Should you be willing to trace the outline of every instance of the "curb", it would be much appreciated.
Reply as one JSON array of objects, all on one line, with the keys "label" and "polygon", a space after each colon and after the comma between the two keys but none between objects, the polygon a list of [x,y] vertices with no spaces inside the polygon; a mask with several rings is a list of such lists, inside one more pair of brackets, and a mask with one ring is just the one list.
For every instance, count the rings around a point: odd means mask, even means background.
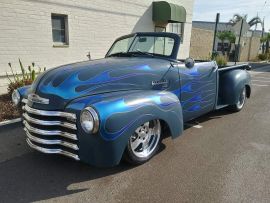
[{"label": "curb", "polygon": [[7,126],[7,125],[17,123],[21,121],[23,119],[19,118],[15,118],[17,119],[8,120],[0,122],[0,127]]}]

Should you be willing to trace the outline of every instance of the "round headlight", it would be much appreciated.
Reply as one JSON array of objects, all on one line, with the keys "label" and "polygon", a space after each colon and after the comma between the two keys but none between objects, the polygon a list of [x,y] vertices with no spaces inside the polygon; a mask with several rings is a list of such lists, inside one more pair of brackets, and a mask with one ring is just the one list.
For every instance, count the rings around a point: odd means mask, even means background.
[{"label": "round headlight", "polygon": [[12,102],[15,103],[13,104],[17,106],[20,102],[20,97],[21,97],[19,92],[17,91],[19,90],[14,90],[12,94]]},{"label": "round headlight", "polygon": [[88,107],[81,111],[80,119],[81,125],[83,129],[86,133],[96,133],[98,131],[99,125],[99,121],[98,116],[96,112],[93,108],[89,107]]}]

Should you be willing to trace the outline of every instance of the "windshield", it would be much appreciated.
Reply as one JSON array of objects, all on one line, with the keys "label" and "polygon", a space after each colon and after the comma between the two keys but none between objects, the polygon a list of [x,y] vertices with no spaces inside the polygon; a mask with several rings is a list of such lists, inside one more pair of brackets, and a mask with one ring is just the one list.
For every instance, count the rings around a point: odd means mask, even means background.
[{"label": "windshield", "polygon": [[121,39],[115,42],[110,50],[107,55],[108,56],[122,56],[131,55],[135,53],[154,56],[154,55],[163,56],[171,56],[173,50],[174,44],[174,39],[169,37],[144,36],[134,36],[122,39]]}]

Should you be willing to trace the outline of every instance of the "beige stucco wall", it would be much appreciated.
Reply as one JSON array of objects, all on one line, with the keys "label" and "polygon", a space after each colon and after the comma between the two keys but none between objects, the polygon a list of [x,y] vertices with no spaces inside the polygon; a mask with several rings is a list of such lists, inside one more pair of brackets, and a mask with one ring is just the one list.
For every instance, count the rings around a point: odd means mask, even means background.
[{"label": "beige stucco wall", "polygon": [[[212,47],[214,35],[214,31],[206,30],[192,27],[191,41],[190,44],[191,44],[190,51],[190,56],[194,58],[194,59],[198,59],[205,60],[209,58],[210,54],[212,51]],[[256,59],[257,56],[259,52],[260,44],[260,38],[256,37],[250,38],[252,37],[242,37],[241,40],[241,44],[240,61],[243,62]],[[249,48],[250,50],[250,57],[249,54]],[[235,41],[238,42],[238,39]],[[217,41],[218,43],[218,38]]]},{"label": "beige stucco wall", "polygon": [[[117,37],[134,32],[141,31],[154,31],[154,24],[152,20],[152,0],[82,0],[78,1],[70,0],[0,0],[0,93],[6,91],[7,80],[3,76],[7,72],[11,72],[7,64],[10,62],[19,70],[18,59],[20,57],[25,65],[29,65],[33,61],[40,66],[49,68],[69,63],[87,60],[86,54],[90,51],[93,59],[104,57],[109,47]],[[51,13],[64,14],[68,15],[69,42],[69,46],[64,48],[53,48],[51,20]],[[194,0],[168,0],[168,2],[181,5],[185,7],[187,11],[187,21],[185,25],[184,41],[180,49],[178,58],[185,58],[189,55],[191,28],[193,6]]]},{"label": "beige stucco wall", "polygon": [[[247,61],[256,59],[257,56],[259,52],[260,44],[260,38],[256,37],[251,37],[253,38],[247,37],[243,37],[241,41],[241,48],[240,61]],[[250,49],[250,54],[249,52]]]},{"label": "beige stucco wall", "polygon": [[195,58],[193,59],[204,60],[208,59],[212,51],[212,47],[214,35],[214,33],[213,31],[205,30],[197,28],[192,28],[192,31],[190,45],[191,43],[190,52],[190,57]]}]

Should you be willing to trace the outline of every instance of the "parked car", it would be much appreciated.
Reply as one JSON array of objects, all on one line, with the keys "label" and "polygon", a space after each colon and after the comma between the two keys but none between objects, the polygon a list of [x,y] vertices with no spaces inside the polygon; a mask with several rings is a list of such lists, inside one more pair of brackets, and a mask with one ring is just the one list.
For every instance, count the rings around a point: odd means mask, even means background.
[{"label": "parked car", "polygon": [[172,138],[176,138],[183,134],[183,123],[220,108],[227,107],[234,111],[241,111],[251,93],[250,75],[247,71],[248,65],[227,67],[219,69],[215,61],[205,62],[195,62],[190,58],[183,61],[177,59],[180,42],[179,36],[172,33],[135,33],[118,38],[110,48],[104,59],[75,63],[48,70],[37,78],[33,85],[20,88],[13,93],[13,100],[16,105],[23,110],[22,117],[27,142],[30,147],[44,153],[65,155],[92,165],[106,167],[118,165],[122,158],[134,164],[141,164],[147,161],[156,154],[166,127]]}]

